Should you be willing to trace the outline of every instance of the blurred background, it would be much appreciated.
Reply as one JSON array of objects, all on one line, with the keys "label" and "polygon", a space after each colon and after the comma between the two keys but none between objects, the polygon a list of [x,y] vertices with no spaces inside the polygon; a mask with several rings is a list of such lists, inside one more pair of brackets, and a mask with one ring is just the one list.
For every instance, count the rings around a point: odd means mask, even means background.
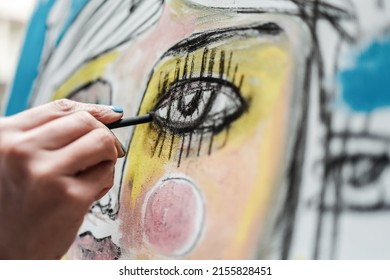
[{"label": "blurred background", "polygon": [[4,97],[13,78],[19,56],[20,48],[22,44],[27,23],[32,13],[37,0],[0,0],[0,36],[1,40],[0,45],[0,109],[4,104]]}]

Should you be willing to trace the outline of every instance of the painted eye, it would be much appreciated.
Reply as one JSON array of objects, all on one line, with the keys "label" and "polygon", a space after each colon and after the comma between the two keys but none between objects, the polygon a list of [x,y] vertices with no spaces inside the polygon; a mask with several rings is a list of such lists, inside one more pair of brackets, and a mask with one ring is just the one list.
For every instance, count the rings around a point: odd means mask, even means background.
[{"label": "painted eye", "polygon": [[99,80],[94,81],[84,85],[81,87],[75,90],[66,97],[70,99],[79,102],[99,104],[103,104],[108,105],[113,103],[111,102],[112,96],[112,92],[111,87],[109,83],[103,80],[99,79]]},{"label": "painted eye", "polygon": [[330,208],[341,207],[345,207],[346,209],[358,211],[370,211],[384,207],[387,205],[385,190],[383,187],[383,178],[382,178],[388,169],[390,158],[385,154],[372,155],[360,154],[356,154],[352,155],[345,155],[333,158],[328,164],[328,176],[335,182],[339,182],[340,196],[341,201],[339,206],[334,205],[330,199],[328,202]]},{"label": "painted eye", "polygon": [[247,107],[246,101],[241,97],[239,88],[233,84],[225,80],[209,77],[202,77],[178,81],[170,86],[166,93],[159,101],[154,110],[155,120],[158,125],[178,134],[207,132],[211,131],[215,133],[219,132],[229,125],[233,121],[240,117]]}]

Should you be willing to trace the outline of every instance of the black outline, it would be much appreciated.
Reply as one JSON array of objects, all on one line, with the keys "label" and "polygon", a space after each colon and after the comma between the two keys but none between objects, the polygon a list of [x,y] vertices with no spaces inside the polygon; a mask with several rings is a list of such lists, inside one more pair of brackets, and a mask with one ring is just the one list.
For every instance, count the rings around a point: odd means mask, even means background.
[{"label": "black outline", "polygon": [[[276,36],[284,32],[277,24],[269,22],[267,23],[225,28],[194,34],[171,47],[159,60],[180,55],[185,57],[183,69],[179,66],[183,63],[177,58],[173,75],[174,79],[171,83],[168,82],[170,73],[166,73],[164,83],[161,87],[161,78],[164,74],[159,72],[160,78],[158,88],[158,96],[155,107],[151,111],[154,117],[154,124],[149,125],[151,130],[167,130],[172,135],[179,135],[182,139],[181,148],[179,153],[178,166],[181,162],[184,146],[184,139],[191,134],[187,147],[187,159],[189,155],[194,133],[200,136],[197,152],[197,156],[200,156],[201,146],[206,134],[209,139],[207,154],[211,155],[214,136],[224,130],[229,128],[232,123],[248,110],[250,101],[243,98],[240,93],[245,77],[236,77],[239,68],[238,64],[232,65],[233,52],[228,53],[223,49],[217,53],[216,48],[210,47],[231,40],[242,40],[262,36]],[[213,105],[219,94],[224,94],[232,103],[232,108],[227,108],[222,112],[210,115]],[[194,73],[194,52],[204,49],[200,64],[200,73]],[[171,117],[172,110],[184,119],[173,121]],[[189,95],[194,96],[189,104],[184,104],[184,98]],[[167,115],[162,116],[159,112],[163,108],[167,109]],[[195,119],[186,120],[196,112],[199,116]],[[220,70],[216,77],[212,74],[214,70]],[[191,69],[187,69],[192,54]],[[204,92],[211,92],[210,97],[204,96]],[[228,133],[226,133],[226,138],[222,147],[227,143]],[[201,112],[200,103],[203,103],[204,107]],[[149,79],[155,75],[153,70]],[[171,108],[176,101],[176,108]],[[157,143],[162,139],[157,138]],[[233,68],[233,76],[230,75]],[[237,79],[239,85],[235,84]]]},{"label": "black outline", "polygon": [[[108,104],[102,104],[104,105],[111,105],[112,103],[112,87],[110,83],[103,79],[99,78],[99,79],[94,80],[87,83],[75,89],[70,93],[68,94],[66,98],[71,99],[80,93],[80,91],[87,90],[92,87],[96,84],[100,83],[104,85],[107,85],[109,89],[109,102]],[[103,103],[95,103],[97,104],[101,104]]]},{"label": "black outline", "polygon": [[[296,212],[299,198],[302,178],[302,171],[306,150],[305,146],[308,133],[308,106],[310,102],[311,81],[315,77],[319,82],[320,106],[319,116],[322,124],[325,128],[326,134],[322,143],[325,153],[321,162],[324,167],[323,183],[318,205],[313,206],[318,208],[318,217],[316,243],[312,258],[316,259],[320,257],[322,233],[323,216],[325,212],[333,211],[334,220],[333,244],[337,244],[338,229],[338,219],[341,212],[346,211],[368,212],[382,210],[390,207],[380,202],[372,207],[364,208],[358,205],[347,206],[341,203],[340,191],[342,179],[338,167],[346,162],[354,161],[371,155],[332,155],[329,149],[331,141],[335,139],[341,139],[345,145],[348,139],[363,136],[377,140],[390,141],[388,137],[383,137],[379,135],[358,135],[348,131],[336,132],[332,131],[332,113],[328,106],[334,90],[325,89],[324,80],[324,68],[321,48],[318,36],[318,23],[324,21],[329,22],[338,33],[340,37],[339,47],[345,43],[353,44],[356,40],[355,36],[343,28],[340,21],[348,21],[358,25],[358,20],[354,11],[348,11],[320,0],[307,1],[301,0],[280,0],[289,3],[295,4],[297,12],[283,9],[239,8],[226,8],[231,11],[240,14],[274,13],[295,16],[301,19],[309,28],[312,41],[310,54],[305,63],[305,78],[302,93],[302,113],[293,148],[286,179],[287,191],[286,198],[274,232],[283,231],[282,238],[281,258],[286,259],[290,257],[292,240],[295,229]],[[166,53],[188,52],[182,78],[187,76],[189,53],[202,47],[207,48],[207,46],[220,40],[226,35],[220,29],[206,34],[197,34],[190,39],[184,40]],[[324,199],[330,184],[334,184],[337,201],[335,207],[328,207],[325,203]],[[374,168],[372,173],[367,173],[370,180],[374,179],[389,165],[387,155],[379,155],[383,160],[378,168]],[[227,71],[224,64],[221,72],[225,71],[230,76],[232,55],[224,52],[223,57],[228,60]],[[270,22],[268,26],[268,35],[277,34],[282,30]],[[168,92],[168,72],[158,90],[163,93]],[[109,217],[115,221],[120,207],[118,198],[118,209],[114,212],[110,209]],[[123,164],[120,182],[119,197],[123,181],[123,172],[126,166],[127,157]],[[197,154],[200,155],[204,133],[201,131]],[[172,155],[172,147],[174,143],[174,134],[171,134],[171,143],[169,159]],[[376,0],[378,9],[383,8],[384,1]],[[194,58],[192,58],[190,76],[194,68]],[[339,49],[334,57],[336,62],[339,54]],[[131,40],[140,34],[136,34],[126,40]],[[364,180],[354,185],[364,185]],[[130,148],[133,133],[128,144]],[[183,146],[185,134],[183,134],[182,145]],[[331,255],[335,256],[335,247]],[[85,63],[95,58],[96,56],[84,62]],[[162,73],[160,73],[160,80],[163,78]],[[117,44],[113,49],[122,44]],[[161,1],[162,6],[165,1]],[[240,35],[244,38],[245,34]],[[157,149],[158,141],[155,148]]]},{"label": "black outline", "polygon": [[[78,235],[78,238],[81,239],[86,236],[90,236],[97,244],[108,242],[109,246],[109,250],[111,250],[112,254],[115,256],[114,259],[115,260],[119,259],[122,253],[121,248],[114,243],[111,239],[111,236],[107,236],[103,238],[96,238],[89,230]],[[89,254],[99,254],[100,251],[96,252],[93,252],[80,246],[81,245],[77,244],[77,248],[80,250],[82,255]],[[106,245],[105,248],[107,248]],[[85,258],[88,259],[90,258]]]}]

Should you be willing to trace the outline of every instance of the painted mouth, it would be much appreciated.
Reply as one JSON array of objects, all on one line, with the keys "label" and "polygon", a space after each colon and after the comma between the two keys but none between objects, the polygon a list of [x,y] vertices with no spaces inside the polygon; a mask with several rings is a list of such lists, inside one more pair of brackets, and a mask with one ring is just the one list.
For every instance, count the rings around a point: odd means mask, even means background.
[{"label": "painted mouth", "polygon": [[115,244],[111,239],[111,235],[103,238],[95,238],[93,234],[89,230],[79,235],[76,241],[77,248],[79,249],[78,254],[80,259],[89,260],[114,260],[118,259],[121,255],[121,251],[120,247]]}]

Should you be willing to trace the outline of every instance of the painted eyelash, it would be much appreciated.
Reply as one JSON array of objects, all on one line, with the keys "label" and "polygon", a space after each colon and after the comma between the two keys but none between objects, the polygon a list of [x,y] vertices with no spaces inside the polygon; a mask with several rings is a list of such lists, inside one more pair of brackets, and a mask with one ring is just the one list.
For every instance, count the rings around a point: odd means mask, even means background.
[{"label": "painted eyelash", "polygon": [[[197,157],[199,157],[201,153],[205,133],[210,133],[207,153],[210,155],[213,149],[214,136],[224,129],[226,132],[222,147],[226,144],[229,133],[230,122],[242,114],[247,105],[240,95],[245,75],[241,75],[237,86],[235,85],[238,68],[238,63],[232,68],[233,51],[228,54],[222,49],[219,53],[219,63],[215,63],[217,55],[216,49],[211,49],[205,48],[202,55],[199,76],[193,77],[195,65],[195,54],[191,58],[188,53],[184,59],[184,64],[182,59],[177,59],[175,69],[169,72],[160,72],[159,81],[157,86],[158,96],[157,100],[164,101],[160,108],[156,105],[155,111],[168,106],[167,113],[167,119],[162,121],[161,125],[151,124],[151,129],[157,128],[158,132],[152,152],[152,157],[156,156],[161,157],[163,148],[166,142],[166,136],[171,136],[169,155],[168,159],[171,159],[175,136],[180,135],[181,139],[178,163],[179,167],[183,156],[189,158],[192,147]],[[196,110],[200,119],[194,118],[201,123],[192,127],[190,122],[187,130],[181,131],[169,131],[169,125],[172,107],[174,102],[177,101],[176,106],[185,106],[177,109],[180,111],[179,119],[185,120],[187,117],[183,115],[188,111],[191,104],[185,104],[183,100],[187,95],[183,94],[178,98],[174,96],[178,87],[181,92],[186,92],[192,83],[196,83],[198,87],[198,92],[191,99],[190,103],[195,102],[192,109],[187,116],[192,116]],[[237,108],[229,108],[233,113],[227,118],[228,113],[226,108],[221,112],[214,113],[211,117],[218,118],[222,118],[222,120],[214,119],[211,126],[202,126],[203,121],[207,123],[206,118],[213,108],[215,100],[219,97],[214,93],[206,102],[203,95],[203,89],[208,89],[208,87],[219,90],[220,94],[233,99],[232,101]],[[201,115],[199,111],[200,102],[203,102],[204,107]],[[217,74],[213,76],[215,65],[217,65]],[[198,146],[192,145],[194,139],[198,141]],[[172,72],[174,80],[169,82]],[[227,66],[226,63],[226,57],[228,57]],[[226,120],[227,124],[221,121]],[[229,76],[232,71],[233,76]],[[199,137],[194,137],[195,133]],[[239,111],[238,107],[242,107]],[[185,147],[186,140],[188,142]]]},{"label": "painted eyelash", "polygon": [[[226,52],[222,49],[219,53],[220,61],[216,77],[213,75],[215,59],[216,59],[217,53],[215,49],[211,49],[211,52],[208,48],[204,48],[203,54],[201,60],[201,65],[200,70],[199,77],[211,77],[227,80],[231,80],[234,85],[235,83],[238,70],[238,64],[234,64],[234,68],[232,71],[232,66],[233,52],[229,53],[228,64],[225,73],[226,60]],[[193,78],[193,76],[195,65],[195,55],[192,55],[191,63],[190,61],[189,63],[190,57],[188,53],[184,59],[184,65],[182,69],[180,65],[182,64],[182,59],[177,59],[175,69],[169,72],[160,72],[160,74],[157,91],[158,93],[158,98],[166,94],[170,86],[182,80],[189,79]],[[244,75],[241,75],[240,82],[236,86],[241,89],[244,78]],[[173,73],[174,80],[169,83],[169,78]],[[233,74],[231,77],[230,75],[233,70]],[[188,71],[188,67],[190,67],[190,71]]]},{"label": "painted eyelash", "polygon": [[[201,60],[201,67],[198,80],[193,77],[195,61],[195,54],[190,61],[190,54],[186,55],[183,68],[181,70],[182,59],[177,59],[175,70],[167,73],[160,72],[160,74],[157,91],[158,91],[158,100],[163,100],[164,96],[169,101],[173,100],[172,96],[167,96],[168,92],[172,91],[172,87],[176,86],[182,92],[187,92],[191,80],[193,83],[195,79],[199,86],[202,79],[208,86],[215,85],[214,89],[219,88],[220,91],[224,86],[228,88],[236,88],[237,94],[242,104],[239,105],[246,105],[240,94],[244,79],[244,75],[241,75],[240,79],[236,87],[236,78],[238,70],[238,64],[234,65],[233,76],[229,76],[232,68],[232,62],[233,52],[230,51],[228,63],[225,73],[225,68],[226,64],[225,59],[226,55],[224,50],[221,50],[219,54],[220,59],[217,77],[214,78],[213,72],[214,68],[214,63],[216,56],[216,50],[212,49],[204,48],[203,54]],[[202,88],[199,93],[199,101],[203,101],[205,105],[208,102],[206,102],[201,94],[200,94],[204,88]],[[168,115],[169,117],[172,110],[172,101],[169,105],[167,117]],[[169,78],[172,72],[174,72],[174,80],[169,83]],[[184,131],[171,131],[176,134],[182,134]],[[186,94],[183,94],[180,99],[181,103],[180,105],[183,105],[183,97]],[[198,107],[193,108],[200,114]],[[153,111],[160,109],[157,105]],[[190,70],[188,73],[188,68],[190,65]],[[231,83],[227,82],[229,80],[233,81]],[[178,108],[182,112],[184,109]],[[163,121],[162,124],[167,125]],[[162,129],[165,125],[161,125]],[[189,104],[184,104],[186,107]],[[187,134],[190,131],[186,131]],[[196,99],[191,101],[196,101]]]}]

